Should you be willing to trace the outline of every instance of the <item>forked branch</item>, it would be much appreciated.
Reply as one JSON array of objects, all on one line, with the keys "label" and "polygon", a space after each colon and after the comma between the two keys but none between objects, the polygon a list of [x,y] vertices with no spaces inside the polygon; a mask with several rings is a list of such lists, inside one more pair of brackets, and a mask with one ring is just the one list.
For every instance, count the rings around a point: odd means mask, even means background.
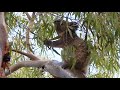
[{"label": "forked branch", "polygon": [[[55,77],[62,78],[73,78],[75,77],[71,75],[73,74],[69,72],[68,71],[63,69],[63,68],[60,67],[62,66],[61,62],[59,62],[55,60],[49,60],[47,59],[43,60],[39,58],[33,54],[29,53],[27,53],[17,50],[11,50],[16,52],[22,54],[28,57],[32,60],[34,61],[26,61],[20,62],[10,67],[11,74],[12,73],[17,70],[23,67],[35,67],[44,68],[44,70],[48,72]],[[9,75],[10,73],[10,72],[6,72],[6,75]]]},{"label": "forked branch", "polygon": [[49,61],[51,60],[44,61],[38,60],[34,60],[36,61],[26,61],[20,62],[10,67],[10,71],[12,72],[7,72],[4,74],[8,75],[19,69],[23,67],[37,67],[41,68],[44,67],[44,70],[48,72],[55,77],[62,78],[74,78],[70,73],[63,69],[58,65],[56,65],[56,61],[53,60]]}]

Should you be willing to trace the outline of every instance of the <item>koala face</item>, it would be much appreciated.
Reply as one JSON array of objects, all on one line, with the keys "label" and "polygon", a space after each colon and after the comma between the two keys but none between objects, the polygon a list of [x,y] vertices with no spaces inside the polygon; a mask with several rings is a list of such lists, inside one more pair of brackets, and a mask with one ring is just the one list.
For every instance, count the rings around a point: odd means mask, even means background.
[{"label": "koala face", "polygon": [[65,32],[67,29],[67,25],[66,21],[62,20],[58,19],[60,20],[55,20],[54,23],[56,31],[59,36],[61,36],[61,34]]},{"label": "koala face", "polygon": [[78,23],[76,22],[68,22],[64,20],[58,19],[59,20],[55,20],[54,23],[56,30],[57,34],[60,36],[64,34],[68,29],[72,31],[73,31],[77,30],[78,26]]},{"label": "koala face", "polygon": [[76,22],[70,22],[69,25],[71,28],[69,29],[73,30],[77,30],[78,26],[78,23]]}]

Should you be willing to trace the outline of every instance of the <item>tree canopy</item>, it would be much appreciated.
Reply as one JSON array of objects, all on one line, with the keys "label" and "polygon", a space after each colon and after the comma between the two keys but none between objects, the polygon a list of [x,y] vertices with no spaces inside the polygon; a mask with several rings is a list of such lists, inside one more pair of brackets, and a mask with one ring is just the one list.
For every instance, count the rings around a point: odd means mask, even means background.
[{"label": "tree canopy", "polygon": [[[9,38],[9,41],[13,43],[11,43],[11,48],[14,49],[26,52],[32,53],[38,57],[49,58],[48,50],[49,49],[44,46],[43,41],[46,39],[51,39],[55,37],[56,35],[55,26],[54,28],[54,23],[53,23],[55,19],[62,18],[65,20],[72,21],[76,21],[79,25],[79,27],[76,33],[80,37],[87,41],[89,48],[91,52],[90,64],[89,67],[87,77],[92,78],[105,78],[120,77],[119,73],[119,69],[120,45],[120,13],[118,12],[6,12],[5,15],[5,21],[6,21]],[[29,67],[29,68],[24,67],[9,75],[9,77],[14,78],[14,77],[37,78],[47,78],[52,77],[49,73],[45,72],[38,68]],[[28,60],[29,59],[25,56],[11,51],[11,65],[13,65],[19,62]],[[55,56],[57,57],[56,53],[51,49],[50,49]]]}]

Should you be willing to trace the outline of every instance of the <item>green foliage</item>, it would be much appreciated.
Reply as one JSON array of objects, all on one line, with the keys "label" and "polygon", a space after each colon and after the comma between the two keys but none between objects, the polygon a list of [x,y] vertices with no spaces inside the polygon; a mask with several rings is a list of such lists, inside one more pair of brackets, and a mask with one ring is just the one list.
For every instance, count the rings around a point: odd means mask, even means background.
[{"label": "green foliage", "polygon": [[9,74],[9,78],[16,78],[14,77],[21,78],[51,78],[52,76],[48,74],[49,75],[44,75],[44,71],[43,73],[41,70],[34,68],[30,67],[32,68],[22,68],[17,71],[16,72],[11,74],[10,76]]},{"label": "green foliage", "polygon": [[68,46],[64,48],[65,49],[61,51],[61,56],[63,61],[64,60],[69,63],[70,66],[72,66],[71,69],[73,69],[75,64],[76,64],[76,60],[75,53],[76,48],[72,46]]},{"label": "green foliage", "polygon": [[[91,52],[91,61],[90,68],[88,76],[92,78],[95,77],[95,78],[106,77],[106,78],[111,77],[119,77],[115,74],[119,74],[119,68],[120,46],[120,19],[120,13],[118,12],[42,12],[37,14],[36,13],[36,17],[34,21],[35,22],[31,31],[30,32],[30,45],[35,55],[41,55],[46,54],[47,50],[44,46],[43,44],[43,40],[47,39],[51,39],[55,37],[56,35],[55,29],[53,23],[56,18],[62,18],[66,20],[73,21],[77,21],[79,24],[79,29],[83,37],[85,34],[87,30],[87,39],[89,48]],[[26,16],[25,13],[17,12],[7,12],[6,15],[6,22],[8,26],[9,34],[9,40],[14,42],[13,43],[12,48],[17,49],[22,51],[26,51],[26,29],[28,25],[29,21]],[[37,69],[24,68],[13,74],[9,77],[42,77],[42,76],[41,72]],[[11,64],[14,64],[19,61],[25,60],[27,59],[23,55],[12,53],[12,60]],[[63,54],[66,56],[65,54],[71,54],[69,53],[71,52]],[[86,38],[81,37],[84,39]],[[94,69],[94,70],[91,69],[95,68]]]}]

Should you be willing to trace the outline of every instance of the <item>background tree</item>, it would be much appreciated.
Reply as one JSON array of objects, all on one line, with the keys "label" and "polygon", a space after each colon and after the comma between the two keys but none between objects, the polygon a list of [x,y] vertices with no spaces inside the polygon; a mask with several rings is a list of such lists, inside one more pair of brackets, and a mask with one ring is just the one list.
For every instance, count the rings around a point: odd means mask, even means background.
[{"label": "background tree", "polygon": [[[12,45],[11,48],[17,50],[22,51],[36,55],[38,57],[43,57],[44,61],[44,57],[50,59],[48,52],[48,48],[44,47],[43,41],[46,39],[51,39],[55,37],[56,35],[55,29],[53,23],[56,18],[62,18],[66,20],[73,21],[75,21],[79,23],[79,28],[77,31],[78,36],[86,40],[87,40],[89,48],[91,52],[90,66],[88,72],[87,77],[93,78],[94,77],[98,78],[105,77],[103,78],[114,77],[119,77],[119,64],[120,38],[119,40],[120,34],[120,16],[119,18],[120,14],[119,12],[6,12],[5,14],[5,18],[9,37],[9,41],[12,41]],[[8,76],[11,77],[25,77],[27,78],[32,77],[36,78],[41,77],[53,77],[52,75],[39,69],[39,68],[30,67],[28,68],[22,68],[13,73]],[[17,53],[11,51],[11,66],[19,62],[26,61],[29,59],[25,56],[21,54]],[[53,49],[50,50],[57,56],[53,51]],[[55,49],[59,52],[61,51],[59,50]]]}]

